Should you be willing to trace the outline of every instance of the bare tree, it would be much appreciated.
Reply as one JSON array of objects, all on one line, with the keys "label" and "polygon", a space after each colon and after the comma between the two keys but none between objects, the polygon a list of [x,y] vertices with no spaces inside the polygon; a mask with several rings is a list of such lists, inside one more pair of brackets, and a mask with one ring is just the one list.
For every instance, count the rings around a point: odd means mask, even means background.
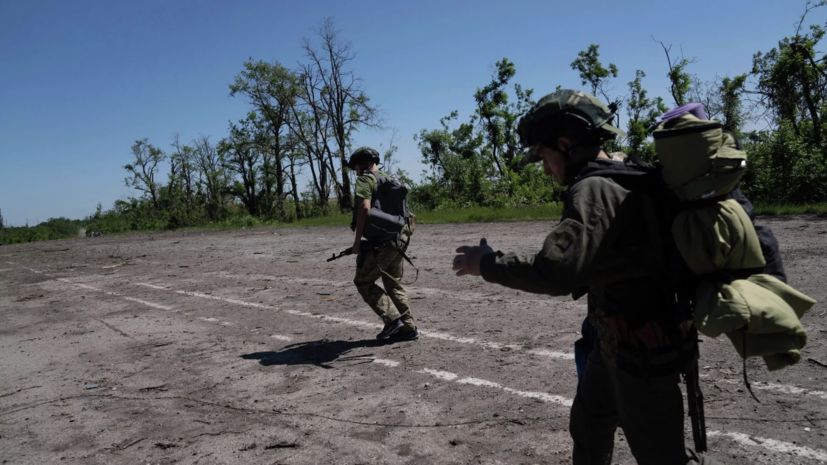
[{"label": "bare tree", "polygon": [[291,144],[292,150],[286,153],[286,157],[289,161],[288,166],[288,171],[287,175],[290,181],[291,187],[290,193],[293,199],[295,211],[296,219],[301,219],[304,217],[301,203],[299,195],[299,189],[297,181],[297,176],[302,174],[302,169],[307,160],[306,153],[302,150],[298,144]]},{"label": "bare tree", "polygon": [[194,152],[192,148],[188,146],[181,146],[178,134],[175,134],[172,146],[175,150],[170,157],[170,163],[178,166],[180,174],[178,177],[182,191],[184,201],[186,210],[186,216],[188,220],[192,219],[194,203],[194,186],[195,182],[194,175],[195,168],[194,163]]},{"label": "bare tree", "polygon": [[[385,172],[392,175],[392,171],[399,161],[395,156],[398,148],[395,144],[398,138],[398,128],[392,127],[387,149],[382,153],[383,159],[383,168]],[[380,148],[381,150],[381,143]]]},{"label": "bare tree", "polygon": [[209,136],[200,135],[193,143],[195,147],[195,160],[204,190],[208,212],[211,219],[216,220],[220,215],[221,211],[224,206],[224,196],[229,176],[223,162],[223,157],[217,150],[216,146],[209,141]]},{"label": "bare tree", "polygon": [[339,158],[341,173],[341,184],[337,184],[337,192],[341,211],[346,212],[352,209],[350,180],[347,173],[347,151],[352,132],[361,126],[381,129],[382,119],[380,110],[371,104],[365,92],[363,80],[355,75],[350,68],[356,56],[351,43],[341,38],[332,18],[326,18],[315,32],[321,40],[321,49],[316,48],[309,39],[305,38],[302,45],[306,55],[318,76],[323,91],[319,94],[320,102],[327,111],[330,122],[330,127],[337,146],[336,154],[329,153],[330,161],[335,154]]},{"label": "bare tree", "polygon": [[337,191],[341,189],[336,176],[336,171],[332,163],[332,151],[330,145],[332,137],[331,116],[322,100],[324,89],[320,74],[313,65],[300,65],[298,90],[291,106],[290,128],[292,137],[307,156],[307,163],[311,172],[311,180],[322,207],[326,208],[331,192],[331,182],[336,185]]},{"label": "bare tree", "polygon": [[689,65],[699,62],[695,57],[689,59],[685,58],[682,46],[679,57],[674,57],[670,54],[672,49],[672,45],[666,46],[662,41],[658,41],[652,36],[653,41],[660,44],[664,51],[666,56],[669,68],[667,76],[670,80],[670,92],[673,97],[676,106],[681,106],[687,103],[686,99],[692,89],[692,76],[685,70]]}]

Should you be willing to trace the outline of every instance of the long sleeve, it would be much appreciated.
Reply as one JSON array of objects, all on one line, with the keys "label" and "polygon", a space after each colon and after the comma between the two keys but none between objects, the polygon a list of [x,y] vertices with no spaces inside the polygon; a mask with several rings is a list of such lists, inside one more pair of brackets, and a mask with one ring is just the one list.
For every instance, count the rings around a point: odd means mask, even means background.
[{"label": "long sleeve", "polygon": [[598,259],[612,243],[618,232],[613,226],[621,206],[629,191],[604,178],[592,177],[579,182],[572,187],[564,205],[562,220],[546,238],[540,251],[532,255],[524,255],[495,253],[484,256],[480,266],[482,277],[487,281],[527,292],[554,295],[567,295],[587,285]]}]

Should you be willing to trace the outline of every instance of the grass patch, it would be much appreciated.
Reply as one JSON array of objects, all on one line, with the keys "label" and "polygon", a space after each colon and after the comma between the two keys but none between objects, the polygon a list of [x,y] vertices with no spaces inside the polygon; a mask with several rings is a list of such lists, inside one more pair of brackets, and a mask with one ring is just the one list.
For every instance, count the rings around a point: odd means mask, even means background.
[{"label": "grass patch", "polygon": [[792,205],[780,205],[756,204],[754,207],[756,215],[767,216],[799,215],[806,214],[823,214],[827,213],[827,203],[820,203],[816,204]]},{"label": "grass patch", "polygon": [[[497,208],[477,207],[426,212],[415,212],[418,224],[480,223],[555,220],[560,219],[562,212],[562,204],[553,204],[549,205],[518,208]],[[264,221],[254,217],[240,217],[221,222],[212,223],[191,227],[178,228],[181,231],[206,230],[223,230],[243,228],[265,227],[280,228],[330,226],[349,226],[352,216],[338,213],[327,216],[305,219],[287,223],[272,221]]]},{"label": "grass patch", "polygon": [[[418,224],[484,223],[495,222],[546,221],[560,219],[562,212],[562,204],[549,204],[545,205],[517,208],[499,208],[477,207],[433,211],[415,212]],[[178,228],[182,231],[213,230],[226,230],[261,227],[280,228],[328,226],[348,226],[351,221],[351,215],[337,213],[328,216],[305,219],[288,223],[264,220],[250,216],[240,216],[223,221],[190,227]],[[801,215],[806,214],[827,214],[827,203],[799,205],[773,205],[760,203],[754,205],[756,215],[767,216]],[[160,230],[144,230],[142,231],[126,231],[113,234],[152,233]],[[54,238],[43,237],[41,238],[27,238],[24,242],[49,239]],[[6,243],[15,243],[10,237],[4,237]],[[8,233],[11,229],[7,228],[4,232]]]}]

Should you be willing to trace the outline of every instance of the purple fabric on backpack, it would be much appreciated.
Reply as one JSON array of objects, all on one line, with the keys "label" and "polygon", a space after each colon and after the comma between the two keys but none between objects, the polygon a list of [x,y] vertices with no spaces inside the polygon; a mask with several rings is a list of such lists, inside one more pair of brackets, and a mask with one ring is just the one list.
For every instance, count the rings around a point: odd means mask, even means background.
[{"label": "purple fabric on backpack", "polygon": [[659,125],[669,120],[689,113],[701,120],[706,120],[707,118],[702,103],[690,103],[671,110],[661,116],[661,119],[656,123]]}]

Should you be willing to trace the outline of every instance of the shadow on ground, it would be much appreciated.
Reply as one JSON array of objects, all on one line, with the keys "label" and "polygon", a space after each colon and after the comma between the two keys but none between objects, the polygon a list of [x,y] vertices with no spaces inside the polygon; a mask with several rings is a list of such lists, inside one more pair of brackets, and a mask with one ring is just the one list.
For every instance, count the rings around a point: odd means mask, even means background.
[{"label": "shadow on ground", "polygon": [[374,355],[368,351],[361,351],[357,354],[350,354],[353,349],[376,347],[388,344],[388,342],[372,339],[353,341],[333,341],[326,339],[300,343],[285,346],[281,351],[268,351],[245,354],[240,357],[246,360],[258,360],[262,366],[283,365],[315,365],[326,369],[335,368],[331,363],[338,362],[349,365],[372,362]]}]

